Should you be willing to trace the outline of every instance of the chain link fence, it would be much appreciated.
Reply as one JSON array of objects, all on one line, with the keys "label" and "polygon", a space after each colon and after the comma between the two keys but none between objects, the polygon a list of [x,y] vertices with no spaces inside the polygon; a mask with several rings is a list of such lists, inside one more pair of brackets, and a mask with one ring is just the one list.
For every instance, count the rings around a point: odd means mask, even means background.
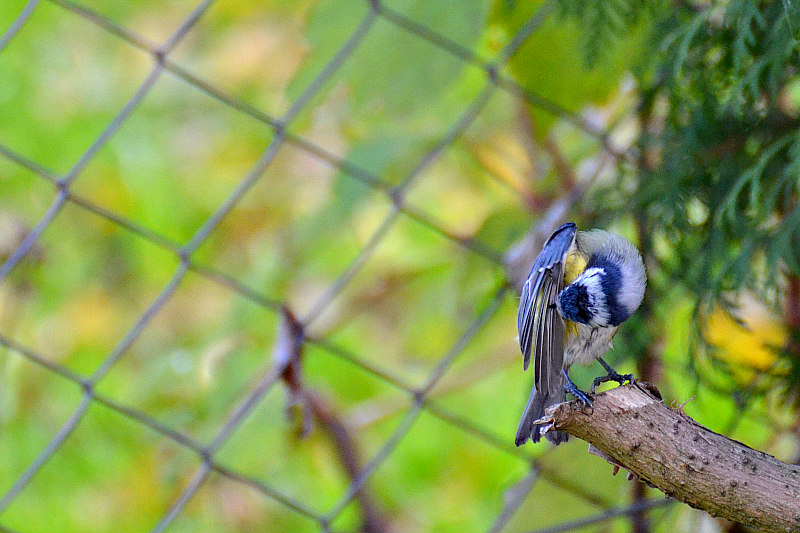
[{"label": "chain link fence", "polygon": [[[91,442],[93,432],[147,433],[154,450],[164,440],[173,443],[162,465],[182,464],[161,489],[136,488],[133,479],[114,485],[100,479],[92,490],[153,490],[146,515],[160,517],[148,527],[153,531],[209,526],[205,510],[218,504],[233,510],[259,506],[258,497],[270,503],[264,514],[283,527],[305,527],[323,530],[418,530],[444,523],[432,517],[408,523],[416,507],[443,506],[442,513],[476,514],[453,493],[450,502],[421,502],[409,492],[407,504],[386,503],[372,481],[416,427],[453,429],[474,453],[454,458],[464,447],[442,448],[443,457],[426,457],[411,448],[380,484],[392,486],[392,472],[454,462],[462,466],[496,460],[483,485],[468,487],[485,506],[473,528],[489,531],[609,531],[654,508],[670,513],[669,499],[630,498],[627,483],[614,479],[616,495],[601,492],[564,462],[567,452],[541,446],[513,447],[514,425],[528,391],[514,347],[513,328],[516,303],[514,261],[526,264],[537,239],[562,219],[592,179],[619,164],[637,160],[607,129],[519,85],[508,72],[508,62],[554,14],[554,3],[543,3],[489,58],[380,0],[363,2],[363,14],[335,51],[280,113],[273,115],[223,88],[220,81],[193,73],[174,54],[221,0],[199,2],[166,39],[157,43],[85,4],[59,0],[30,0],[0,35],[0,56],[12,54],[16,43],[41,10],[51,20],[75,17],[113,38],[116,44],[147,55],[151,64],[143,82],[67,170],[53,168],[16,146],[13,132],[0,136],[0,154],[8,168],[51,187],[49,207],[5,249],[0,274],[6,306],[24,307],[28,271],[50,258],[44,236],[56,226],[69,233],[72,218],[96,217],[106,233],[125,234],[175,267],[142,309],[130,306],[137,315],[98,362],[73,365],[16,335],[14,321],[4,320],[0,341],[9,360],[22,358],[63,379],[49,393],[70,410],[44,444],[7,441],[3,448],[25,447],[26,467],[4,466],[0,519],[0,531],[28,531],[21,508],[34,505],[24,494],[40,477],[51,492],[69,496],[75,480],[56,481],[46,471],[53,461],[80,471],[98,450],[68,448],[87,423],[92,431],[79,442]],[[162,221],[141,221],[81,192],[82,177],[167,76],[244,118],[249,128],[268,133],[262,152],[225,195],[211,182],[193,184],[208,189],[215,205],[186,239],[169,227],[171,205]],[[474,94],[415,161],[403,161],[402,170],[386,176],[309,134],[309,115],[329,97],[322,94],[345,65],[357,72],[360,64],[353,57],[378,24],[420,41],[472,71]],[[305,167],[323,168],[377,207],[359,238],[357,250],[343,249],[335,277],[307,292],[265,292],[254,278],[237,275],[202,249],[225,232],[220,230],[239,208],[244,214],[237,227],[261,224],[273,214],[246,208],[246,196],[273,178],[268,175],[285,153],[300,154],[304,166],[288,179],[301,179]],[[562,193],[543,200],[499,180],[490,185],[518,203],[508,207],[523,221],[526,208],[533,207],[539,224],[518,249],[505,251],[522,233],[491,239],[472,230],[475,222],[448,215],[449,183],[432,199],[423,185],[442,177],[436,167],[465,136],[496,98],[545,113],[592,148],[579,157],[595,166],[578,170],[556,145],[533,159],[550,161]],[[164,416],[134,393],[122,398],[114,390],[129,378],[124,390],[137,390],[135,370],[166,359],[173,368],[185,364],[184,351],[149,335],[186,287],[193,284],[222,299],[234,298],[265,333],[248,348],[263,360],[239,370],[236,390],[217,407],[203,404],[202,409],[216,413],[200,431],[184,431],[183,421]],[[474,275],[442,276],[447,289],[469,293],[454,300],[459,322],[443,324],[445,342],[410,326],[425,322],[426,304],[394,310],[397,322],[381,326],[408,331],[416,340],[400,347],[384,346],[373,337],[354,342],[362,329],[378,327],[350,309],[368,315],[386,294],[356,300],[351,288],[375,282],[374,263],[384,261],[381,251],[399,230],[435,240],[441,263],[422,283],[435,283],[451,263],[463,262]],[[279,457],[311,441],[316,451],[303,454],[307,475],[293,487],[287,476],[237,462],[237,449],[255,449]],[[361,379],[383,395],[382,411],[373,404],[338,398],[324,387],[327,379],[336,380],[337,365],[346,365],[344,387],[359,388]],[[244,430],[249,420],[272,415],[264,406],[281,404],[288,397],[292,418],[271,435]],[[484,413],[475,419],[458,406],[460,389],[474,386],[485,399]],[[439,355],[410,363],[408,375],[381,354],[404,350],[429,351]],[[222,499],[244,487],[256,499],[233,503],[199,495],[211,484],[221,489],[212,493]],[[208,380],[240,347],[215,347],[226,355],[209,357]],[[382,277],[372,291],[405,291],[406,278],[391,283]],[[98,255],[126,254],[102,245],[102,239],[83,234]],[[540,507],[532,500],[536,490],[563,495]],[[465,385],[445,379],[460,364],[459,376],[477,364]],[[384,420],[376,432],[353,430],[362,419]],[[104,423],[86,422],[98,406],[115,415]],[[279,269],[289,281],[303,266],[289,262]],[[334,217],[319,225],[320,231],[354,222]],[[321,364],[311,378],[303,376],[312,360],[336,360]],[[247,436],[228,455],[219,456],[237,435]],[[463,474],[455,467],[437,475],[457,480]],[[166,390],[162,401],[181,402],[183,397]],[[316,493],[316,479],[328,480],[324,495]],[[508,374],[520,374],[513,385],[502,386]],[[312,264],[317,258],[313,249],[300,256]],[[404,250],[412,267],[419,250]],[[462,286],[481,277],[480,290]],[[197,314],[204,314],[209,302],[197,302]],[[111,170],[106,161],[91,179]],[[147,194],[156,199],[162,192],[155,187]],[[346,334],[347,320],[359,325]],[[198,388],[181,394],[205,394]],[[281,263],[279,251],[269,260]]]}]

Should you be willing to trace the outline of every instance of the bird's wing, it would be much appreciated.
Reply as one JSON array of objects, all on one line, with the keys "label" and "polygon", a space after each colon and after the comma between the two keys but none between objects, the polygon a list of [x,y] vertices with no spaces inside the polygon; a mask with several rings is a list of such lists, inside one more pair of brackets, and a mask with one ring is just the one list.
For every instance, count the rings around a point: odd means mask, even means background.
[{"label": "bird's wing", "polygon": [[534,353],[535,370],[534,382],[537,389],[543,392],[559,393],[561,388],[560,374],[563,364],[565,326],[555,307],[556,298],[564,284],[564,261],[575,239],[576,225],[570,222],[563,225],[554,232],[545,243],[531,270],[522,290],[518,315],[518,327],[520,347],[524,358],[524,370],[528,369],[532,349]]}]

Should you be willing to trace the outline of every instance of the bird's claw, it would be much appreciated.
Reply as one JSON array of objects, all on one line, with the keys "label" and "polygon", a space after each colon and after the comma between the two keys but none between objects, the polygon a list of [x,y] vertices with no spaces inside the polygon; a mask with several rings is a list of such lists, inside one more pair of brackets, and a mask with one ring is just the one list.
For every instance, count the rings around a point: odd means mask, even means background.
[{"label": "bird's claw", "polygon": [[607,376],[602,376],[595,378],[591,389],[591,393],[594,394],[597,386],[603,383],[612,381],[617,382],[621,387],[625,382],[632,383],[634,382],[634,376],[631,374],[620,374],[614,371],[607,373]]},{"label": "bird's claw", "polygon": [[583,408],[592,407],[593,402],[587,394],[578,388],[569,380],[565,385],[565,391],[572,395],[578,400],[582,403]]}]

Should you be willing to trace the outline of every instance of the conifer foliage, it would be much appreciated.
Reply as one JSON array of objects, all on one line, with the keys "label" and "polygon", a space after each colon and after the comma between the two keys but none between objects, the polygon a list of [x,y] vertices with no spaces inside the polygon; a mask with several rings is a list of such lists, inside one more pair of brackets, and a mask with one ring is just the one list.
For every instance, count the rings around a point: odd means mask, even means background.
[{"label": "conifer foliage", "polygon": [[610,212],[632,207],[641,231],[654,245],[653,261],[658,264],[664,288],[684,287],[695,299],[696,311],[730,304],[732,294],[748,291],[771,303],[783,316],[791,340],[778,348],[782,355],[775,373],[795,392],[800,379],[800,352],[798,348],[797,281],[800,276],[800,203],[797,198],[800,181],[800,57],[794,19],[800,19],[793,2],[756,2],[749,0],[722,2],[619,2],[571,2],[565,10],[580,18],[587,25],[587,61],[601,61],[609,42],[618,41],[644,17],[655,53],[641,61],[636,72],[642,96],[639,106],[641,134],[637,149],[638,164],[629,167],[613,187],[628,191],[606,206]]}]

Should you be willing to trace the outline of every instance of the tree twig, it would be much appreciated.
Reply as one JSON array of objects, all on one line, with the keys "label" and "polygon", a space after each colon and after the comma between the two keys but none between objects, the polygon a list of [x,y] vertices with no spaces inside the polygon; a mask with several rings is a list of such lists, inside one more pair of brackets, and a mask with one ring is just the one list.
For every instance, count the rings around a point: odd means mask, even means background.
[{"label": "tree twig", "polygon": [[[305,398],[314,417],[330,436],[335,446],[343,466],[347,472],[351,481],[358,476],[362,467],[357,444],[347,427],[327,404],[322,397],[306,389]],[[388,531],[388,520],[379,509],[367,488],[363,487],[354,495],[359,503],[363,516],[362,532],[367,533],[376,533]]]},{"label": "tree twig", "polygon": [[574,205],[580,201],[587,189],[591,186],[608,164],[612,162],[612,158],[606,150],[597,157],[597,163],[591,175],[580,180],[569,166],[555,143],[547,143],[545,146],[556,161],[555,167],[561,178],[566,190],[562,196],[552,202],[536,223],[521,240],[509,248],[502,258],[507,276],[513,286],[520,291],[527,277],[530,268],[549,235],[562,223],[566,221],[565,217]]},{"label": "tree twig", "polygon": [[548,409],[546,415],[540,422],[552,424],[552,428],[567,432],[588,442],[601,451],[612,464],[619,465],[671,497],[707,512],[713,516],[720,516],[755,528],[764,532],[794,532],[800,530],[800,467],[780,461],[765,453],[755,450],[703,427],[680,410],[672,410],[664,404],[657,389],[643,381],[632,385],[615,388],[595,396],[592,408],[582,410],[579,402],[562,403]]},{"label": "tree twig", "polygon": [[533,487],[538,475],[537,469],[532,469],[529,474],[522,479],[507,490],[504,495],[504,504],[502,512],[498,515],[491,527],[488,533],[500,533],[507,523],[521,507]]},{"label": "tree twig", "polygon": [[[302,377],[302,350],[305,338],[303,326],[287,307],[283,307],[281,320],[273,354],[274,359],[286,365],[282,377],[290,394],[289,400],[290,414],[293,406],[300,406],[301,427],[300,434],[304,436],[311,431],[310,423],[311,415],[330,436],[341,462],[351,481],[359,475],[362,467],[358,445],[347,427],[320,394],[316,393],[304,384]],[[365,533],[382,533],[388,530],[389,522],[374,501],[365,485],[355,495],[362,512],[363,518],[361,530]]]}]

